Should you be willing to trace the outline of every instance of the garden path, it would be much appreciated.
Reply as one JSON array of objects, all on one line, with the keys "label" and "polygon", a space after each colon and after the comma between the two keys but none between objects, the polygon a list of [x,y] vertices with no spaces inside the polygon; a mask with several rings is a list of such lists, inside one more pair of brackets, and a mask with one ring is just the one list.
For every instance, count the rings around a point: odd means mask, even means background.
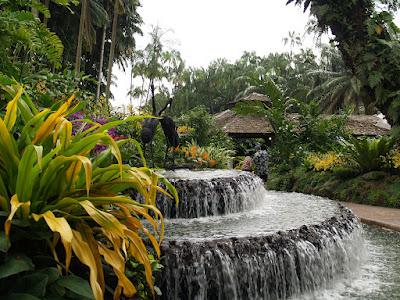
[{"label": "garden path", "polygon": [[355,215],[360,218],[361,222],[371,225],[375,225],[383,227],[400,232],[400,209],[382,207],[374,206],[359,204],[348,202],[341,202],[341,204],[347,207],[352,210]]}]

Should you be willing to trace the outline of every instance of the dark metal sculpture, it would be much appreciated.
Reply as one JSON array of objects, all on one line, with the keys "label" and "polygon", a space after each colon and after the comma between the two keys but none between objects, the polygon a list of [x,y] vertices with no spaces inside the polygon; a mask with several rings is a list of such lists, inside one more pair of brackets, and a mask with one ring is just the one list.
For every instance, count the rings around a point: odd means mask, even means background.
[{"label": "dark metal sculpture", "polygon": [[145,119],[142,125],[141,135],[141,139],[143,144],[144,152],[147,144],[150,144],[150,148],[151,162],[154,168],[153,159],[153,154],[152,143],[159,123],[161,123],[161,126],[166,139],[166,150],[164,160],[164,166],[165,168],[168,156],[168,150],[172,147],[174,148],[172,152],[172,170],[175,166],[175,153],[174,149],[179,146],[179,136],[176,129],[176,125],[172,118],[162,115],[167,108],[171,107],[173,99],[171,97],[165,106],[157,113],[155,101],[155,90],[153,81],[151,81],[150,85],[152,96],[152,114],[154,118]]}]

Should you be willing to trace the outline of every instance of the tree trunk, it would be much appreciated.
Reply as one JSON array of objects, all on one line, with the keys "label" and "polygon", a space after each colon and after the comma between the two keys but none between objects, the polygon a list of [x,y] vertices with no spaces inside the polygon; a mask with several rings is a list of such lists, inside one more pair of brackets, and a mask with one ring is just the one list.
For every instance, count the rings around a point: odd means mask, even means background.
[{"label": "tree trunk", "polygon": [[133,62],[134,64],[133,59],[131,55],[131,66],[130,83],[130,105],[132,108],[133,104],[133,96],[132,92],[133,88]]},{"label": "tree trunk", "polygon": [[119,0],[115,0],[114,11],[113,21],[112,28],[112,33],[110,51],[109,57],[108,68],[106,92],[106,100],[107,106],[110,96],[110,90],[112,74],[113,61],[114,57],[115,48],[116,40],[117,26],[118,20]]},{"label": "tree trunk", "polygon": [[99,67],[98,80],[96,98],[97,102],[99,102],[100,96],[101,85],[103,74],[103,69],[104,55],[104,51],[106,35],[106,25],[104,25],[103,29],[102,40],[100,58]]},{"label": "tree trunk", "polygon": [[[47,27],[48,22],[48,18],[44,17],[43,22],[43,24]],[[45,5],[48,10],[49,8],[49,4],[50,0],[45,0],[44,5]]]},{"label": "tree trunk", "polygon": [[87,1],[89,0],[82,0],[81,7],[81,11],[79,29],[77,45],[76,57],[75,68],[77,74],[81,73],[80,72],[81,62],[82,50],[83,38],[83,34],[85,27],[85,23],[87,11]]}]

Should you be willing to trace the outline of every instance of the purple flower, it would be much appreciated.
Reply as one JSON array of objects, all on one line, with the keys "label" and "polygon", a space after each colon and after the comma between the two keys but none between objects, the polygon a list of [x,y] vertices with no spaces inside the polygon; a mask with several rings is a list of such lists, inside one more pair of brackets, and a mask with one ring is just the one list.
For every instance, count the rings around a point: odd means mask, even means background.
[{"label": "purple flower", "polygon": [[102,117],[98,118],[95,118],[92,120],[102,125],[106,124],[108,121],[106,118]]},{"label": "purple flower", "polygon": [[84,112],[80,111],[78,112],[77,112],[69,116],[69,118],[70,120],[83,119],[85,118],[85,116]]},{"label": "purple flower", "polygon": [[[93,126],[92,124],[84,122],[73,122],[73,126],[72,135],[76,135],[81,128],[84,123],[85,125],[83,131],[87,130]],[[80,111],[69,116],[69,120],[72,121],[86,118],[86,116],[84,112]],[[112,128],[108,130],[108,134],[115,140],[120,140],[118,139],[124,138],[123,137],[119,135],[118,131],[116,128]],[[89,117],[89,119],[90,119],[97,123],[101,125],[108,123],[108,119],[104,117]],[[107,146],[103,145],[96,145],[93,151],[96,155],[100,154],[100,153],[108,148]]]}]

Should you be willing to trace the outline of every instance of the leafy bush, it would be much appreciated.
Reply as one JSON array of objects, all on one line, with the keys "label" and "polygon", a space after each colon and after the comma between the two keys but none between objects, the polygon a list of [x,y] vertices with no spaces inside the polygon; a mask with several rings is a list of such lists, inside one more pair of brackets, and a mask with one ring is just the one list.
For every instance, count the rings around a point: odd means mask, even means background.
[{"label": "leafy bush", "polygon": [[[67,118],[75,109],[70,107],[74,97],[70,98],[53,110],[49,109],[38,110],[27,97],[22,97],[23,87],[8,87],[8,91],[16,91],[13,100],[8,103],[4,119],[0,117],[0,217],[4,219],[4,231],[0,231],[0,262],[0,294],[17,297],[21,291],[12,283],[28,280],[40,286],[32,293],[33,286],[25,285],[23,292],[38,296],[72,298],[92,297],[102,299],[107,291],[114,290],[114,298],[135,296],[137,289],[126,275],[125,261],[133,260],[143,266],[147,284],[153,293],[154,287],[151,263],[143,236],[147,237],[155,254],[160,255],[160,243],[163,237],[163,217],[154,205],[157,191],[169,194],[156,185],[161,180],[176,199],[176,191],[164,178],[145,167],[134,167],[123,165],[119,145],[125,141],[116,142],[108,133],[109,129],[123,123],[138,120],[135,116],[101,125],[97,124],[73,136],[71,123]],[[143,205],[122,193],[129,188],[137,190],[146,201]],[[107,150],[91,160],[89,153],[99,144],[107,146]],[[111,270],[117,279],[115,286],[109,286],[105,270]],[[92,293],[86,291],[79,276],[89,279]],[[117,164],[103,164],[111,154],[116,160]],[[141,219],[147,219],[152,229],[144,228]]]},{"label": "leafy bush", "polygon": [[335,176],[342,179],[348,179],[353,178],[359,175],[361,173],[356,168],[343,166],[336,166],[338,167],[333,167],[332,171]]},{"label": "leafy bush", "polygon": [[42,69],[34,74],[27,74],[19,81],[24,84],[24,86],[27,94],[41,107],[49,107],[53,105],[61,99],[66,100],[65,95],[75,94],[76,98],[82,105],[86,109],[90,110],[92,114],[104,113],[107,110],[98,101],[94,107],[94,104],[95,95],[87,87],[96,83],[91,76],[82,74],[76,74],[75,70],[66,69],[61,72],[52,72],[46,69]]},{"label": "leafy bush", "polygon": [[340,150],[342,140],[351,137],[345,130],[345,122],[348,116],[349,112],[344,112],[340,114],[327,117],[328,116],[321,115],[319,106],[316,102],[312,101],[306,104],[298,101],[296,104],[299,110],[298,120],[299,142],[301,144],[309,151],[318,152],[325,152]]},{"label": "leafy bush", "polygon": [[204,106],[198,106],[179,117],[177,124],[178,123],[182,129],[185,128],[189,130],[180,135],[181,139],[181,144],[184,145],[188,142],[195,141],[198,145],[203,146],[215,145],[223,148],[227,148],[232,149],[233,145],[231,140],[215,123],[212,116],[208,112]]}]

